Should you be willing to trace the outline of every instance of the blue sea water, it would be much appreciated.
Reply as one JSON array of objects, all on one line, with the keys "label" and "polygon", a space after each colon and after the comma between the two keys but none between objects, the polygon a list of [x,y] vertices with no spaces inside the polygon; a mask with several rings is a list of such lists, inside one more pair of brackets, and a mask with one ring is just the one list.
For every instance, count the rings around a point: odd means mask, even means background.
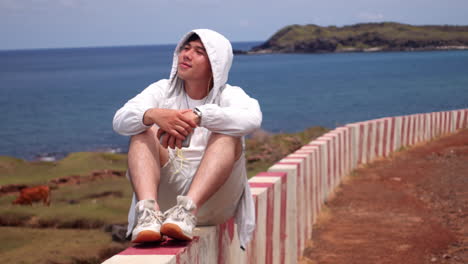
[{"label": "blue sea water", "polygon": [[[228,83],[242,87],[249,94],[259,100],[264,116],[262,128],[272,132],[294,132],[318,125],[330,128],[351,122],[389,116],[464,108],[468,108],[468,51],[433,51],[429,52],[390,52],[368,53],[314,54],[236,55]],[[61,49],[9,51],[0,51],[0,154],[29,159],[48,153],[60,157],[70,152],[118,149],[126,152],[128,138],[116,134],[112,129],[112,119],[116,110],[151,83],[169,75],[174,45],[153,46]],[[246,50],[257,43],[233,43],[234,48]]]}]

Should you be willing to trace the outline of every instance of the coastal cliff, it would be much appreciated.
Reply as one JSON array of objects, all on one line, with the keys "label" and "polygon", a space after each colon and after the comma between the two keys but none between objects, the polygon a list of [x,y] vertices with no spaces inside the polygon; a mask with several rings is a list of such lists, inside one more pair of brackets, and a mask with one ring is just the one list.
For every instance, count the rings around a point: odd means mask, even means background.
[{"label": "coastal cliff", "polygon": [[292,25],[284,27],[262,44],[251,49],[247,54],[272,53],[314,53],[337,52],[361,52],[384,51],[440,50],[455,49],[468,49],[468,26],[431,25],[429,26],[416,26],[391,22],[383,23],[368,23],[339,27],[333,26],[323,27],[315,25]]}]

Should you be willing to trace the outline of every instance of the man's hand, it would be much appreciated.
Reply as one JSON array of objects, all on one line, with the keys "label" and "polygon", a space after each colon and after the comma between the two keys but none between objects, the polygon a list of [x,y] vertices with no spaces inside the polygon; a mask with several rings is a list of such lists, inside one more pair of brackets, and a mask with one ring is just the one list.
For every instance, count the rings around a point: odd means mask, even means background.
[{"label": "man's hand", "polygon": [[[165,148],[169,147],[173,149],[176,147],[180,149],[181,147],[182,149],[182,140],[169,134],[166,134],[162,140],[161,145]],[[180,110],[180,113],[185,117],[191,120],[195,123],[197,124],[200,122],[199,117],[195,114],[194,114],[192,110],[188,109],[183,109],[185,110]],[[158,131],[157,136],[161,141],[161,135],[165,132],[164,130],[160,128]]]},{"label": "man's hand", "polygon": [[165,109],[157,108],[153,108],[146,111],[143,118],[143,123],[146,125],[157,124],[160,128],[160,130],[166,131],[169,135],[175,138],[175,139],[184,140],[186,135],[190,134],[197,125],[192,118],[188,117],[185,113],[192,112],[190,109],[182,110]]},{"label": "man's hand", "polygon": [[[171,135],[166,133],[161,129],[159,129],[157,133],[157,136],[160,141],[161,145],[165,148],[167,148],[169,147],[173,149],[176,147],[180,149],[181,147],[182,149],[182,140],[178,139]],[[164,132],[165,134],[161,141],[161,138]]]},{"label": "man's hand", "polygon": [[199,116],[194,113],[193,110],[187,109],[188,110],[184,110],[184,112],[182,114],[186,117],[193,121],[194,123],[198,125],[200,124],[200,120]]}]

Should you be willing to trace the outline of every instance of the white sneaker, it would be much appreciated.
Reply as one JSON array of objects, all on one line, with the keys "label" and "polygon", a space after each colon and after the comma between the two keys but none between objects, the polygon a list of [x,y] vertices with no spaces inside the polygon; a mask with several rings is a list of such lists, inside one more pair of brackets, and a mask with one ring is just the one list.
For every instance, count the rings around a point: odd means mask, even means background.
[{"label": "white sneaker", "polygon": [[174,239],[181,240],[192,240],[193,236],[193,230],[195,227],[197,222],[196,218],[191,211],[197,208],[195,204],[188,196],[177,196],[177,205],[170,209],[164,213],[165,220],[161,228],[161,233],[170,237]]},{"label": "white sneaker", "polygon": [[155,200],[141,200],[135,205],[137,223],[135,227],[132,232],[132,243],[155,242],[162,241],[162,236],[160,231],[162,222],[164,221],[164,216],[162,212],[154,209],[155,204]]}]

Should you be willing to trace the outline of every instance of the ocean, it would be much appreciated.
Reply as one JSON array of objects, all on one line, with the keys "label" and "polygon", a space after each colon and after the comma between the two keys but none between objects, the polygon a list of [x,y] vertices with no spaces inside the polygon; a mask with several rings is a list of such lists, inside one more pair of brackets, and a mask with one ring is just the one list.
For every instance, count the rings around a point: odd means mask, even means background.
[{"label": "ocean", "polygon": [[[464,108],[468,108],[468,51],[429,51],[421,52],[338,53],[334,54],[286,54],[236,55],[228,83],[242,87],[249,95],[259,100],[263,114],[262,129],[271,132],[296,132],[312,126],[336,127],[347,123],[389,116]],[[168,78],[174,45],[147,46],[0,51],[0,143],[0,155],[8,155],[31,160],[46,156],[60,158],[70,152],[85,151],[109,151],[126,152],[129,138],[115,134],[112,128],[113,115],[123,104],[150,84],[162,78]],[[246,50],[260,42],[232,43],[235,49]]]}]

